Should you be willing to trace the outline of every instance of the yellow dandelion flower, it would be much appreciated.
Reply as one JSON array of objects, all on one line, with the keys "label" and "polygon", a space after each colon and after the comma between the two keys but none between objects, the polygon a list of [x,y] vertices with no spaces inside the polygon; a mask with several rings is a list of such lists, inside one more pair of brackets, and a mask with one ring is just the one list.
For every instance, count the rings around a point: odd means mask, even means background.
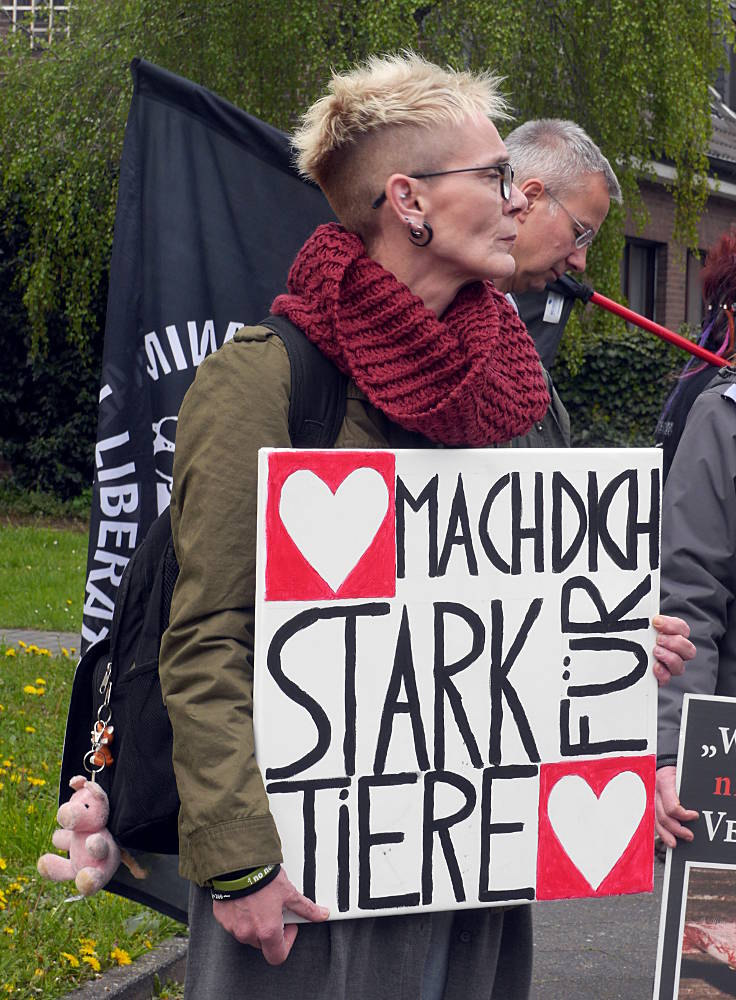
[{"label": "yellow dandelion flower", "polygon": [[4,858],[0,857],[0,870],[5,870],[7,867],[7,862]]},{"label": "yellow dandelion flower", "polygon": [[3,929],[3,933],[4,933],[11,936],[15,934],[16,933],[15,928],[11,927],[4,927]]},{"label": "yellow dandelion flower", "polygon": [[4,911],[6,908],[6,901],[4,898],[0,898],[0,911]]},{"label": "yellow dandelion flower", "polygon": [[33,695],[37,695],[41,692],[34,686],[29,684],[24,686],[23,691],[24,693]]},{"label": "yellow dandelion flower", "polygon": [[69,606],[71,606],[73,602],[72,601],[71,599],[66,599],[66,604]]},{"label": "yellow dandelion flower", "polygon": [[3,766],[8,767],[12,766],[12,758],[10,759],[6,759],[2,760]]},{"label": "yellow dandelion flower", "polygon": [[14,992],[15,992],[15,988],[13,984],[9,983],[5,983],[3,988],[5,993],[10,994]]},{"label": "yellow dandelion flower", "polygon": [[46,784],[46,780],[41,778],[37,778],[33,776],[27,776],[28,783],[35,787],[41,787]]},{"label": "yellow dandelion flower", "polygon": [[82,961],[86,963],[92,967],[94,971],[99,972],[101,968],[99,960],[96,956],[88,954],[82,955]]},{"label": "yellow dandelion flower", "polygon": [[61,647],[61,652],[63,656],[68,658],[69,656],[69,652],[67,648],[63,647]]},{"label": "yellow dandelion flower", "polygon": [[26,648],[27,644],[22,640],[18,640],[18,645],[23,648]]},{"label": "yellow dandelion flower", "polygon": [[131,959],[129,953],[123,949],[116,947],[110,952],[110,957],[120,966],[131,965]]},{"label": "yellow dandelion flower", "polygon": [[42,969],[38,968],[37,967],[34,971],[34,977],[38,977],[43,976],[44,973]]},{"label": "yellow dandelion flower", "polygon": [[72,968],[77,968],[80,964],[79,959],[75,955],[65,952],[60,952],[61,956],[67,960]]},{"label": "yellow dandelion flower", "polygon": [[0,711],[4,711],[5,709],[4,705],[2,704],[0,704]]},{"label": "yellow dandelion flower", "polygon": [[43,648],[39,649],[39,655],[45,656],[50,658],[52,655],[50,650],[46,648]]},{"label": "yellow dandelion flower", "polygon": [[35,680],[35,685],[39,686],[44,686],[46,683],[45,679],[41,677],[37,677]]},{"label": "yellow dandelion flower", "polygon": [[96,940],[94,939],[83,937],[79,937],[80,945],[80,953],[85,954],[94,953],[96,946]]},{"label": "yellow dandelion flower", "polygon": [[16,653],[15,649],[11,648],[10,648],[5,651],[5,656],[8,657],[15,657]]},{"label": "yellow dandelion flower", "polygon": [[36,810],[36,806],[32,803],[27,806],[26,812],[29,815],[35,814]]},{"label": "yellow dandelion flower", "polygon": [[25,728],[25,732],[32,734],[36,732],[36,731],[35,727],[31,726],[26,726]]},{"label": "yellow dandelion flower", "polygon": [[144,946],[148,949],[152,949],[153,946],[151,941],[147,938],[144,941]]},{"label": "yellow dandelion flower", "polygon": [[27,653],[37,653],[40,651],[38,646],[35,644],[31,644],[26,647]]},{"label": "yellow dandelion flower", "polygon": [[7,888],[9,892],[22,892],[23,888],[21,884],[17,881],[13,881],[13,882],[9,884]]}]

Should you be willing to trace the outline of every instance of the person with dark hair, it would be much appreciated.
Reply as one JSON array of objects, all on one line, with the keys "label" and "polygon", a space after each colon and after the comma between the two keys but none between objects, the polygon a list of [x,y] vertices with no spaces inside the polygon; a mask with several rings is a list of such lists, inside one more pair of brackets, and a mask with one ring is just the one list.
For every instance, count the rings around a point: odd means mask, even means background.
[{"label": "person with dark hair", "polygon": [[[692,841],[693,833],[685,824],[697,818],[698,813],[681,805],[676,792],[676,761],[684,693],[736,696],[736,369],[725,367],[716,373],[714,368],[687,363],[665,409],[660,426],[666,427],[665,447],[669,470],[663,496],[662,525],[661,607],[664,614],[681,616],[689,622],[696,655],[687,672],[659,693],[656,795],[656,832],[666,847],[675,847],[677,837]],[[703,292],[708,311],[700,343],[728,359],[733,357],[736,301],[736,234],[725,234],[709,252],[703,272]]]},{"label": "person with dark hair", "polygon": [[[723,358],[725,362],[734,353],[734,304],[736,300],[736,232],[722,235],[708,253],[700,276],[706,312],[698,344]],[[666,481],[691,408],[695,400],[714,378],[717,370],[710,364],[691,356],[678,375],[676,384],[666,402],[656,428],[655,439],[663,448],[663,480]]]}]

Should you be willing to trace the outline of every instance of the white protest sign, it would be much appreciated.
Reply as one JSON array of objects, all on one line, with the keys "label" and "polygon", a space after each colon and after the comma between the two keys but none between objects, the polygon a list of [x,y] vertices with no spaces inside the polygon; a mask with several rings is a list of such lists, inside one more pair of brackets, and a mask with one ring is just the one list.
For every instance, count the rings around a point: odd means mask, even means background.
[{"label": "white protest sign", "polygon": [[260,451],[254,720],[257,756],[283,845],[285,867],[293,882],[337,918],[510,903],[516,901],[651,891],[657,687],[649,665],[659,590],[660,454],[654,450],[446,450],[416,451],[318,451],[264,450]]}]

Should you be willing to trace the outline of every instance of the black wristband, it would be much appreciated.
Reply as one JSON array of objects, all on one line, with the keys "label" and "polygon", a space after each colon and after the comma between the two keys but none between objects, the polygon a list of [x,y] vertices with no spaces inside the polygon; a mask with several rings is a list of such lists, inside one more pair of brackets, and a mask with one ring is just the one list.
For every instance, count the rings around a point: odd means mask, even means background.
[{"label": "black wristband", "polygon": [[263,888],[276,878],[280,870],[280,864],[261,866],[223,877],[213,878],[210,884],[211,898],[216,901],[222,901],[240,898],[253,893]]}]

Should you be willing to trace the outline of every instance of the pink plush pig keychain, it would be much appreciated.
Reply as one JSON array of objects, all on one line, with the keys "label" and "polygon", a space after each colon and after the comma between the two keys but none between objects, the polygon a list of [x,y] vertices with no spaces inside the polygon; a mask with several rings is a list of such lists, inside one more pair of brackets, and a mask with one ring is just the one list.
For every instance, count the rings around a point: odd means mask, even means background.
[{"label": "pink plush pig keychain", "polygon": [[82,896],[90,896],[106,885],[122,861],[136,878],[146,878],[146,873],[126,851],[121,850],[106,827],[109,811],[108,799],[104,790],[95,782],[78,775],[71,778],[69,783],[74,792],[69,801],[61,805],[57,813],[57,820],[61,828],[54,831],[52,841],[55,847],[69,852],[68,858],[49,853],[42,855],[37,862],[38,871],[43,876],[55,882],[73,880]]}]

